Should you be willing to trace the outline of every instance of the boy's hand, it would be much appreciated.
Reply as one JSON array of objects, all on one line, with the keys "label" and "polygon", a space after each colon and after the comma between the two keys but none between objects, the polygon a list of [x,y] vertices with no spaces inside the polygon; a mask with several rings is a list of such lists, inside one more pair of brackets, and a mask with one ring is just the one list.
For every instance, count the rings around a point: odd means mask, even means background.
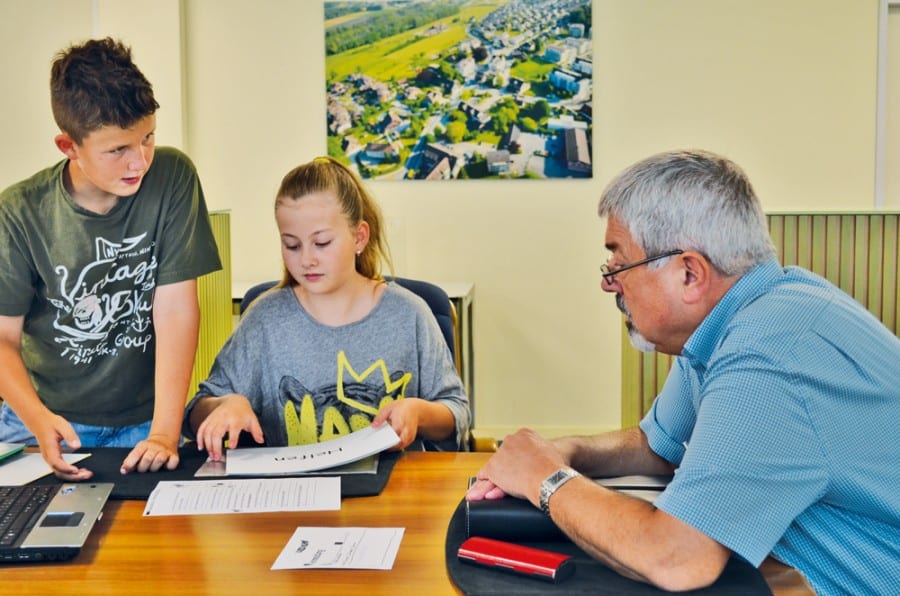
[{"label": "boy's hand", "polygon": [[150,435],[147,439],[138,443],[124,460],[120,470],[123,475],[135,471],[143,473],[148,471],[155,472],[165,467],[170,470],[175,469],[179,462],[178,441],[159,435]]},{"label": "boy's hand", "polygon": [[68,481],[81,481],[89,479],[93,476],[93,471],[86,469],[80,468],[63,460],[61,444],[64,440],[71,449],[77,449],[81,447],[80,439],[69,422],[61,416],[51,413],[46,419],[46,424],[35,433],[43,459],[50,467],[56,477]]}]

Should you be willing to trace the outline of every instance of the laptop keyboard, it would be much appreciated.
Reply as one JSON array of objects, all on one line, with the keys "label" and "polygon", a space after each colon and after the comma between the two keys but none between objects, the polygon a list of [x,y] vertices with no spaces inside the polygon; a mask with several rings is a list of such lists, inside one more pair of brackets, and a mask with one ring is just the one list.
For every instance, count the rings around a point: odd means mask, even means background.
[{"label": "laptop keyboard", "polygon": [[15,546],[37,522],[48,504],[59,488],[57,485],[38,485],[34,486],[0,486],[0,548]]}]

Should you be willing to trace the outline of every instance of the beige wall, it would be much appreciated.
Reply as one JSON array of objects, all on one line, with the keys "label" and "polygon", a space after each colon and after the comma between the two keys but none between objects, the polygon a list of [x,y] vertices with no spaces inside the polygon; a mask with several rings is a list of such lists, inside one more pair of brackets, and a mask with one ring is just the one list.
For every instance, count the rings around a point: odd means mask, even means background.
[{"label": "beige wall", "polygon": [[894,3],[889,9],[887,23],[888,38],[887,45],[887,61],[885,114],[886,140],[885,154],[884,181],[885,188],[883,205],[885,209],[900,210],[900,3]]},{"label": "beige wall", "polygon": [[[594,178],[590,180],[535,181],[371,182],[371,189],[385,210],[399,275],[475,283],[476,415],[479,428],[498,435],[524,424],[552,434],[613,429],[619,425],[620,320],[610,298],[599,290],[599,266],[606,257],[595,206],[603,185],[622,167],[653,152],[680,147],[703,147],[730,155],[747,169],[767,209],[871,209],[873,205],[878,0],[681,0],[594,0],[595,86]],[[148,31],[134,32],[128,10],[105,8],[104,31],[136,34],[136,56],[161,93],[184,99],[184,145],[199,166],[211,209],[232,209],[234,280],[261,280],[278,276],[280,255],[270,209],[274,191],[286,170],[326,151],[322,2],[281,0],[250,3],[243,0],[169,0],[181,5],[162,21],[148,20]],[[0,149],[0,186],[16,180],[53,157],[52,136],[45,88],[31,85],[23,98],[0,95],[3,112],[20,111],[28,121],[4,127],[6,144]],[[28,63],[2,58],[4,73],[43,80],[56,42],[90,32],[90,2],[0,0],[19,5],[16,19],[42,22],[47,3],[74,11],[73,18],[43,40],[33,40],[11,24],[0,25],[0,55],[14,49],[27,53]],[[152,74],[141,53],[158,32],[161,68]],[[166,104],[160,114],[160,143],[178,143],[178,131],[162,133],[163,121],[177,118]],[[27,157],[16,156],[27,141]]]},{"label": "beige wall", "polygon": [[0,156],[0,187],[4,187],[63,157],[52,143],[58,131],[52,119],[48,92],[49,70],[54,53],[71,42],[91,34],[90,0],[54,1],[0,0],[0,79]]},{"label": "beige wall", "polygon": [[180,0],[157,0],[146,2],[107,0],[0,0],[0,111],[0,136],[4,141],[0,154],[0,187],[4,187],[62,158],[52,141],[58,131],[52,118],[48,89],[50,65],[56,53],[67,46],[90,37],[112,36],[121,38],[131,46],[135,60],[152,83],[160,105],[157,133],[167,144],[184,147],[183,120],[180,13]]}]

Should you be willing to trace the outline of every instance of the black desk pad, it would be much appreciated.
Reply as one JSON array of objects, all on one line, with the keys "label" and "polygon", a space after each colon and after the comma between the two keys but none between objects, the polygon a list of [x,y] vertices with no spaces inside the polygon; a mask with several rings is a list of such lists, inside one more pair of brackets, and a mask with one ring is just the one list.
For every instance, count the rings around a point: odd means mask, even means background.
[{"label": "black desk pad", "polygon": [[[504,572],[486,569],[460,562],[457,556],[457,549],[468,536],[466,525],[466,508],[464,499],[457,508],[449,523],[445,545],[445,555],[448,574],[457,588],[467,595],[534,595],[588,593],[598,595],[656,595],[668,593],[646,584],[625,578],[592,558],[570,541],[535,542],[521,541],[526,545],[575,556],[576,570],[574,576],[557,584]],[[732,558],[715,584],[703,589],[679,593],[691,595],[736,595],[744,596],[772,594],[760,571],[742,560]]]},{"label": "black desk pad", "polygon": [[[164,469],[154,473],[140,473],[134,472],[124,475],[120,473],[121,465],[131,448],[85,448],[77,452],[91,453],[91,456],[76,464],[94,472],[91,482],[110,482],[115,484],[110,499],[127,500],[146,500],[159,481],[210,480],[214,478],[195,478],[194,474],[207,459],[207,452],[197,450],[195,446],[187,446],[179,449],[180,462],[175,470]],[[380,494],[386,485],[395,464],[401,453],[401,451],[380,453],[377,474],[341,474],[341,497],[374,496]],[[52,474],[31,482],[34,484],[48,484],[61,482]]]}]

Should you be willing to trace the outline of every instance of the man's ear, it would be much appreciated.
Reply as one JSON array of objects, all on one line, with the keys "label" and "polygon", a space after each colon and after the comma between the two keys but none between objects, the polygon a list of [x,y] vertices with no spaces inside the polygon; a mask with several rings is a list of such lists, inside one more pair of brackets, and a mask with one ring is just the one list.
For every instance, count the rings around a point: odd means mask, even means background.
[{"label": "man's ear", "polygon": [[76,144],[69,134],[64,132],[57,135],[54,140],[55,144],[59,150],[69,158],[73,160],[77,158]]},{"label": "man's ear", "polygon": [[681,260],[683,271],[683,294],[685,302],[689,304],[694,304],[699,302],[703,299],[710,287],[712,280],[712,266],[708,260],[700,253],[695,251],[687,251],[677,257]]}]

